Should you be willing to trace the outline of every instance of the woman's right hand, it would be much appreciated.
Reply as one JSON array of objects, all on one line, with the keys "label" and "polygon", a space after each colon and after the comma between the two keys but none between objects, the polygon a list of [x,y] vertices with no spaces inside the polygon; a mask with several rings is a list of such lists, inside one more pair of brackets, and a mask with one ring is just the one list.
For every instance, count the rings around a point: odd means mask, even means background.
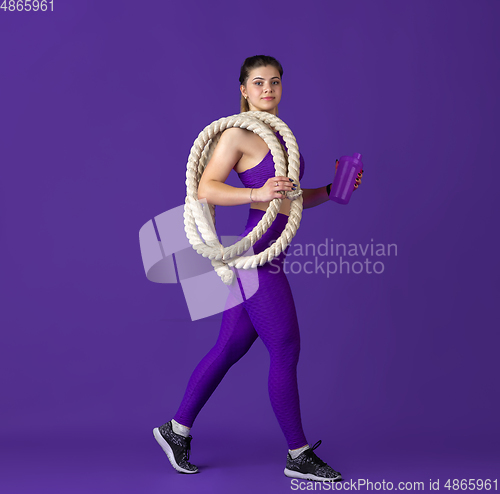
[{"label": "woman's right hand", "polygon": [[268,202],[274,199],[284,199],[286,192],[296,189],[296,185],[288,177],[276,176],[268,179],[262,187],[253,189],[252,196],[252,202]]}]

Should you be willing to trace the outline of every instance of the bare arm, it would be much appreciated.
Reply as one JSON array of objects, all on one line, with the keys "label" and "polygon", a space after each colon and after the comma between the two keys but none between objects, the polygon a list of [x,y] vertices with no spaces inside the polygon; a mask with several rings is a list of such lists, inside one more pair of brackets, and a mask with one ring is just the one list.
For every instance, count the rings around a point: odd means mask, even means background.
[{"label": "bare arm", "polygon": [[[238,205],[256,202],[269,201],[276,198],[282,198],[280,191],[292,190],[292,184],[287,177],[273,177],[266,182],[263,187],[254,189],[234,187],[225,183],[230,172],[243,155],[244,149],[244,134],[245,130],[237,128],[230,128],[223,132],[209,162],[206,167],[201,177],[198,189],[198,199],[206,199],[208,203],[225,206]],[[274,186],[277,181],[279,186]]]},{"label": "bare arm", "polygon": [[222,134],[210,160],[207,165],[202,175],[198,188],[198,199],[206,199],[208,203],[223,206],[246,204],[251,202],[250,197],[250,190],[230,186],[224,183],[229,175],[230,172],[243,154],[241,148],[238,144],[238,132],[233,132],[229,129],[222,133]]},{"label": "bare arm", "polygon": [[302,189],[303,205],[303,209],[314,207],[328,201],[329,197],[326,190],[326,186],[312,189]]}]

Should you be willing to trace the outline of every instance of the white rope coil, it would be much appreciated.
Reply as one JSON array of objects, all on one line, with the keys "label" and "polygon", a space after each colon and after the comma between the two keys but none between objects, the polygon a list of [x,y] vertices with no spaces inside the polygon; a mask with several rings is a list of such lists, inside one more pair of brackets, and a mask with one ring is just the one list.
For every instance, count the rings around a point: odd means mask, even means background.
[{"label": "white rope coil", "polygon": [[[214,268],[225,284],[229,285],[233,282],[234,274],[229,265],[238,269],[249,269],[261,266],[279,255],[289,244],[295,235],[300,224],[302,213],[302,192],[299,181],[300,167],[300,156],[295,138],[286,124],[279,118],[266,112],[250,111],[219,119],[206,127],[199,135],[192,146],[187,165],[186,180],[187,191],[184,210],[185,231],[190,243],[198,253],[210,259]],[[286,192],[286,197],[292,200],[287,224],[280,237],[269,247],[259,254],[248,256],[240,256],[260,239],[275,219],[280,209],[282,199],[275,199],[271,201],[263,217],[249,234],[231,246],[225,247],[220,244],[216,233],[212,227],[215,223],[215,207],[209,204],[211,219],[206,216],[207,211],[198,199],[198,186],[204,170],[223,131],[232,127],[238,127],[254,132],[264,140],[270,149],[275,165],[276,176],[289,176],[297,186],[297,190]],[[281,144],[270,127],[279,132],[285,141],[288,151],[288,169]]]}]

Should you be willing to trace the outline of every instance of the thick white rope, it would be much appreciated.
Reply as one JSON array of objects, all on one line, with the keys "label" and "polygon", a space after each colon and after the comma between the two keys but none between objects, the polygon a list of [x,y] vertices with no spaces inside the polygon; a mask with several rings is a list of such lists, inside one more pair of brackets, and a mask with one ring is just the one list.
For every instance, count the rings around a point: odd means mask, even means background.
[{"label": "thick white rope", "polygon": [[[192,146],[187,165],[186,180],[187,191],[184,210],[185,231],[190,243],[198,253],[210,259],[214,268],[225,284],[229,285],[233,282],[234,274],[229,265],[240,269],[249,269],[261,266],[280,254],[289,244],[295,235],[300,224],[302,213],[302,192],[299,181],[300,167],[300,157],[297,144],[292,132],[282,120],[275,116],[266,112],[251,111],[219,119],[206,127],[199,135]],[[249,234],[231,246],[225,247],[220,244],[216,233],[212,227],[215,223],[215,209],[213,205],[209,205],[212,223],[206,215],[207,211],[198,199],[198,185],[204,170],[223,131],[232,127],[238,127],[252,131],[261,137],[269,147],[274,160],[276,176],[289,176],[297,186],[297,190],[286,192],[286,197],[292,200],[290,213],[287,224],[280,237],[269,247],[258,255],[240,256],[259,240],[275,219],[279,211],[282,199],[275,199],[271,201],[263,217]],[[282,135],[288,150],[288,171],[281,144],[270,126]]]}]

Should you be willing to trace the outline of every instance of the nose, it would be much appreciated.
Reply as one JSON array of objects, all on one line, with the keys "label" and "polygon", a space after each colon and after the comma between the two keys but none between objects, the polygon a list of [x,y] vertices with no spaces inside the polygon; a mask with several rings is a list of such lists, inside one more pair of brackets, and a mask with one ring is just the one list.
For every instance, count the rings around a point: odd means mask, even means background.
[{"label": "nose", "polygon": [[271,92],[273,88],[271,83],[266,83],[264,87],[264,91],[267,92]]}]

